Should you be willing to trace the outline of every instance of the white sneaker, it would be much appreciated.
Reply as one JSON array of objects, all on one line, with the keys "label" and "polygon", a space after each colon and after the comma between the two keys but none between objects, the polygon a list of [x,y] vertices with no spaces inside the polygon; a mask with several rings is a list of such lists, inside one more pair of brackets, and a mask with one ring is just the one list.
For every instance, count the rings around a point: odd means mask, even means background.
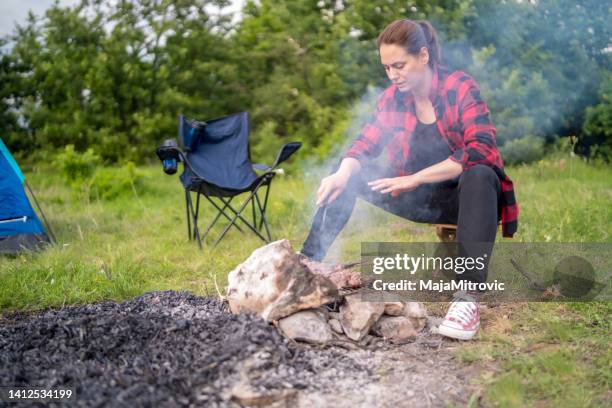
[{"label": "white sneaker", "polygon": [[473,294],[462,291],[455,294],[445,318],[438,328],[439,333],[447,337],[462,340],[471,340],[477,332],[480,326],[480,317],[478,296]]}]

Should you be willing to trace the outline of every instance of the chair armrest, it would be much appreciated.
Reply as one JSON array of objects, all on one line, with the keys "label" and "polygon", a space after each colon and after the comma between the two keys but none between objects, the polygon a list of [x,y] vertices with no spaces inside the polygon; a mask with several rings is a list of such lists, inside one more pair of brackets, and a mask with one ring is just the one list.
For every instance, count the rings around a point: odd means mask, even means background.
[{"label": "chair armrest", "polygon": [[158,157],[162,163],[164,172],[169,175],[175,174],[178,168],[178,163],[181,162],[188,166],[186,158],[180,148],[178,147],[175,139],[168,139],[160,146],[156,148],[156,153]]},{"label": "chair armrest", "polygon": [[286,144],[280,149],[275,162],[271,168],[272,169],[276,168],[280,164],[285,161],[298,150],[302,146],[301,142],[291,142]]},{"label": "chair armrest", "polygon": [[172,159],[179,161],[183,161],[184,154],[178,146],[169,146],[163,145],[156,148],[156,153],[158,157],[161,161]]},{"label": "chair armrest", "polygon": [[267,165],[263,164],[255,163],[257,164],[252,164],[252,166],[255,170],[266,171],[272,170],[272,168]]}]

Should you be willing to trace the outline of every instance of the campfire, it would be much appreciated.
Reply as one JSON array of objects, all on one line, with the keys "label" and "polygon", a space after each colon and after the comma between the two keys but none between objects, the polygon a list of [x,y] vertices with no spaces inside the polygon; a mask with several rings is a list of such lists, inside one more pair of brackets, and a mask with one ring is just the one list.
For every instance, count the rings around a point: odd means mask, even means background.
[{"label": "campfire", "polygon": [[331,265],[310,260],[294,251],[287,240],[280,240],[255,250],[247,260],[231,271],[228,277],[227,299],[232,313],[253,312],[278,326],[283,334],[293,340],[321,344],[337,341],[363,342],[370,335],[381,337],[393,343],[404,343],[412,341],[427,325],[427,310],[420,302],[368,302],[362,300],[365,281],[359,273],[353,270],[358,264]]},{"label": "campfire", "polygon": [[226,302],[181,292],[151,292],[123,303],[107,302],[76,306],[30,314],[21,312],[0,317],[0,383],[21,387],[38,386],[42,388],[72,387],[77,398],[70,403],[77,407],[106,406],[173,406],[237,407],[247,405],[266,405],[273,401],[289,399],[299,391],[308,390],[303,397],[318,390],[336,390],[339,372],[358,387],[363,387],[377,380],[372,361],[358,361],[336,348],[323,350],[307,347],[298,347],[269,324],[254,315],[229,313]]},{"label": "campfire", "polygon": [[[393,396],[406,390],[425,390],[439,401],[459,400],[465,403],[472,393],[462,382],[464,372],[449,360],[440,341],[430,339],[423,327],[432,326],[422,304],[414,302],[364,302],[361,298],[365,283],[354,269],[356,265],[331,265],[309,262],[295,253],[287,241],[278,241],[255,251],[253,255],[229,274],[228,301],[175,292],[153,292],[121,303],[105,302],[32,313],[17,313],[0,317],[0,383],[18,386],[73,387],[78,397],[74,406],[131,405],[162,406],[265,406],[274,403],[296,406],[353,406],[363,403],[364,395],[384,406],[392,404]],[[393,381],[382,381],[379,372],[388,369],[391,360],[394,373]],[[307,347],[301,341],[340,347]],[[399,348],[390,343],[411,342]],[[436,371],[431,370],[431,361],[436,361]],[[456,387],[455,394],[449,393],[449,387]],[[395,364],[403,360],[410,364]],[[426,359],[412,357],[425,355]]]}]

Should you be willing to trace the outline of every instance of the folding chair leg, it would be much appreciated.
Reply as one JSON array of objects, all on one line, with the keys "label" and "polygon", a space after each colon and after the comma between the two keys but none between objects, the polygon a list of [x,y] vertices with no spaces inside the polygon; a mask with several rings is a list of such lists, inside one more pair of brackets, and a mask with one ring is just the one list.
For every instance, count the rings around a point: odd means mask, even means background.
[{"label": "folding chair leg", "polygon": [[[267,206],[267,200],[268,194],[266,194],[266,198],[264,201],[264,205],[262,209],[262,207],[258,196],[256,194],[255,197],[259,210],[260,214],[260,218],[261,220],[259,226],[259,231],[261,231],[262,225],[265,226],[266,233],[268,237],[268,241],[272,241],[271,235],[265,214],[266,204]],[[268,184],[267,191],[269,191],[269,186]]]},{"label": "folding chair leg", "polygon": [[185,195],[186,213],[188,232],[188,240],[192,240],[191,233],[191,221],[189,209],[191,200],[190,199],[189,191],[185,188]]},{"label": "folding chair leg", "polygon": [[197,240],[200,250],[202,249],[202,245],[198,228],[197,221],[197,214],[193,207],[193,203],[192,201],[190,192],[186,190],[186,198],[188,210],[188,224],[189,240],[192,240],[191,230],[189,227],[190,218],[194,219],[193,220],[193,239]]},{"label": "folding chair leg", "polygon": [[266,217],[265,216],[265,212],[267,207],[270,190],[271,188],[272,180],[269,180],[269,181],[266,187],[266,196],[265,194],[263,209],[261,207],[258,200],[258,204],[260,208],[261,216],[261,220],[259,228],[261,230],[262,223],[265,226],[269,241],[273,240],[272,239],[270,231],[268,226]]},{"label": "folding chair leg", "polygon": [[221,216],[221,213],[218,213],[206,230],[202,235],[202,239],[205,239],[210,230],[211,230]]},{"label": "folding chair leg", "polygon": [[253,225],[257,225],[257,222],[255,208],[255,203],[252,199],[251,201],[252,215],[253,221]]},{"label": "folding chair leg", "polygon": [[200,189],[198,189],[198,191],[196,195],[196,205],[194,219],[194,229],[196,229],[196,227],[198,230],[198,236],[199,234],[199,227],[198,229],[197,227],[198,223],[199,214],[200,206]]},{"label": "folding chair leg", "polygon": [[[262,208],[260,204],[259,207],[259,208],[262,213],[265,214],[265,213],[267,206],[271,184],[271,179],[266,187],[266,196],[265,194],[263,209]],[[259,229],[261,230],[262,225],[264,220],[262,216],[262,218],[260,222]]]},{"label": "folding chair leg", "polygon": [[229,204],[228,207],[235,215],[234,219],[230,220],[228,227],[234,226],[239,229],[238,224],[237,226],[236,221],[240,220],[252,231],[261,239],[265,242],[269,241],[256,229],[257,225],[251,225],[241,214],[242,210],[248,205],[248,202],[253,200],[253,192],[248,199],[243,202],[243,205],[239,211],[237,211]]},{"label": "folding chair leg", "polygon": [[238,211],[234,210],[229,204],[228,206],[235,214],[231,221],[225,228],[218,239],[214,242],[213,246],[217,245],[229,230],[229,229],[236,221],[239,218],[262,240],[267,243],[270,242],[266,238],[257,231],[256,226],[252,226],[240,215],[249,202],[255,196],[258,189],[263,182],[258,184],[253,190],[247,199],[243,203],[240,207]]},{"label": "folding chair leg", "polygon": [[[213,227],[221,216],[222,215],[231,221],[231,217],[226,214],[225,211],[228,207],[231,207],[230,204],[234,197],[229,198],[227,202],[221,198],[218,199],[224,203],[224,207],[220,208],[212,199],[210,196],[204,195],[205,198],[219,211],[216,217],[211,223],[204,234],[202,234],[202,239],[206,239],[205,238],[209,232]],[[233,225],[242,233],[244,232],[237,224]]]},{"label": "folding chair leg", "polygon": [[[261,207],[258,194],[256,191],[254,198],[256,199],[252,200],[251,200],[253,208],[254,206],[255,208],[255,204],[257,201],[257,205],[260,215],[261,213]],[[254,223],[253,223],[260,232],[261,232],[262,227],[262,223],[261,214],[258,222],[257,219],[255,215],[253,217]]]},{"label": "folding chair leg", "polygon": [[[227,201],[226,202],[223,198],[219,197],[219,200],[224,203],[224,206],[221,210],[210,198],[209,200],[222,214],[228,221],[231,221],[231,217],[224,211],[228,208],[229,208],[233,210],[230,204],[234,197],[232,197]],[[238,229],[241,233],[245,233],[244,232],[240,227],[239,225],[235,224],[234,223],[234,227]]]},{"label": "folding chair leg", "polygon": [[[257,232],[256,226],[253,226],[239,214],[245,208],[244,204],[238,212],[232,208],[232,211],[236,214],[234,217],[226,227],[218,238],[212,246],[216,246],[221,240],[229,230],[232,225],[236,226],[235,222],[239,219],[244,222],[245,225],[250,228],[252,232],[256,234],[263,242],[269,243],[270,241],[263,236],[258,230]],[[245,204],[249,203],[247,201]]]}]

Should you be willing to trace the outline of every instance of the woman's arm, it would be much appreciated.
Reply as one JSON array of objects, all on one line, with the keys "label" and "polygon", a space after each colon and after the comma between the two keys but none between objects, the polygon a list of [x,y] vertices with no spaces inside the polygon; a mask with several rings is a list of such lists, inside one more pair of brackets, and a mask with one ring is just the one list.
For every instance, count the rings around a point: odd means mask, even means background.
[{"label": "woman's arm", "polygon": [[463,170],[461,165],[450,158],[436,164],[423,169],[412,176],[416,178],[420,184],[424,184],[440,182],[456,178],[461,174]]},{"label": "woman's arm", "polygon": [[478,85],[474,79],[464,74],[454,85],[458,101],[458,113],[462,125],[463,141],[463,146],[455,151],[448,159],[424,169],[412,175],[408,176],[376,180],[369,183],[373,190],[383,193],[391,193],[395,196],[404,191],[410,191],[423,184],[439,182],[455,178],[468,168],[477,164],[483,164],[494,168],[501,167],[501,160],[495,139],[496,131],[490,119],[488,107],[481,97]]},{"label": "woman's arm", "polygon": [[463,138],[464,146],[454,151],[450,159],[460,164],[464,170],[479,163],[492,167],[502,165],[501,157],[496,144],[496,130],[491,120],[488,107],[481,97],[479,87],[475,80],[469,76],[465,74],[455,86],[457,92],[458,112]]},{"label": "woman's arm", "polygon": [[344,190],[351,176],[358,173],[361,169],[361,161],[377,157],[381,152],[391,133],[385,132],[384,120],[380,117],[384,112],[388,100],[392,99],[394,94],[392,91],[395,88],[390,87],[382,94],[377,103],[376,110],[372,115],[370,119],[363,127],[359,135],[348,150],[344,157],[338,170],[333,174],[323,179],[317,191],[316,206],[324,206],[334,201]]},{"label": "woman's arm", "polygon": [[339,168],[335,173],[323,179],[317,192],[317,206],[324,206],[334,201],[344,190],[351,176],[358,173],[361,169],[361,164],[356,158],[346,158],[343,159]]},{"label": "woman's arm", "polygon": [[391,193],[392,196],[396,196],[400,193],[413,190],[423,184],[434,183],[452,179],[458,177],[463,171],[461,164],[454,161],[449,158],[441,162],[426,168],[414,174],[406,176],[380,179],[367,183],[373,190],[382,193]]}]

